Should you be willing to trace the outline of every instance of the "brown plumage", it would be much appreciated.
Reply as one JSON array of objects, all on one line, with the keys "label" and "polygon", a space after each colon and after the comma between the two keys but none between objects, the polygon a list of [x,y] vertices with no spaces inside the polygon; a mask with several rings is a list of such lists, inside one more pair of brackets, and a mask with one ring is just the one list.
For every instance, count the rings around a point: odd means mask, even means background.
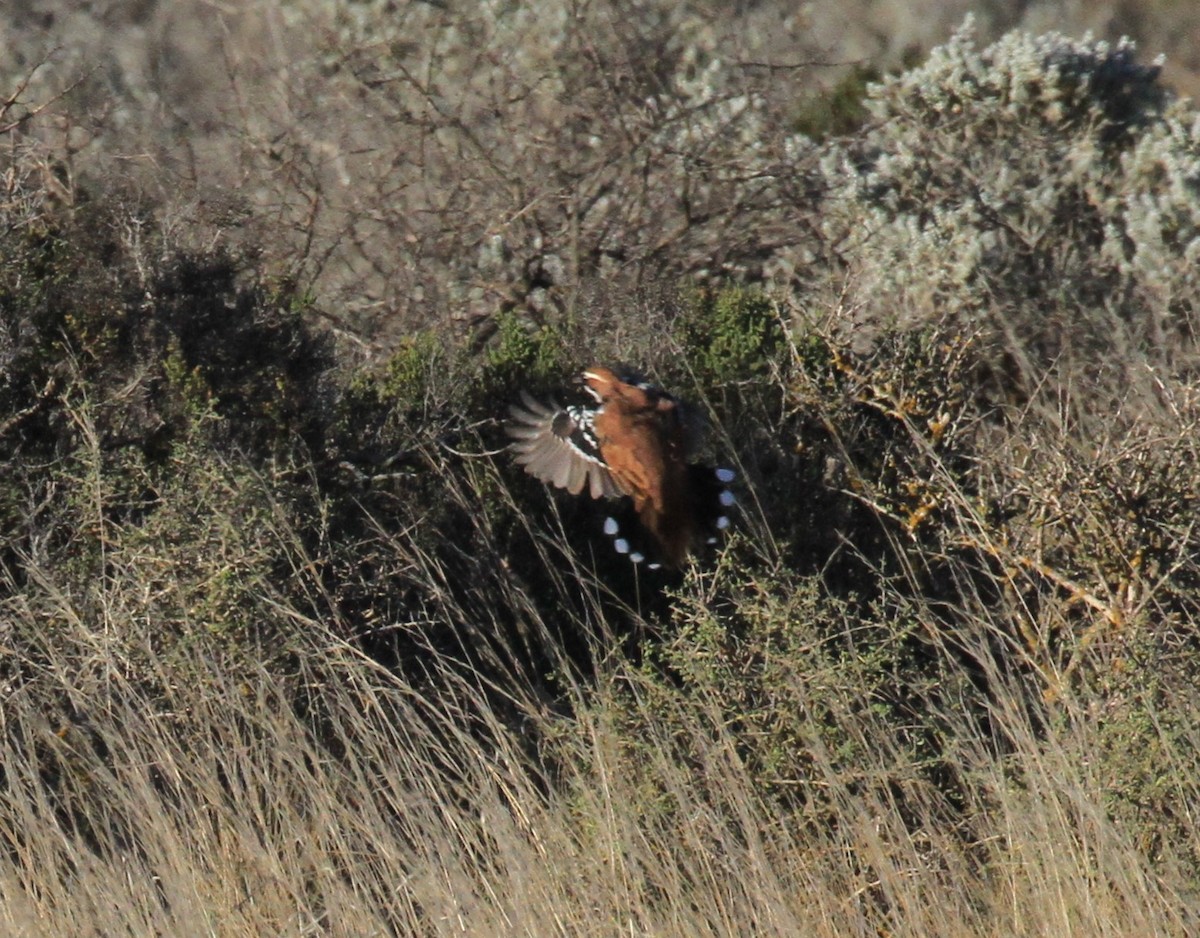
[{"label": "brown plumage", "polygon": [[[702,421],[681,401],[632,374],[596,364],[582,373],[583,384],[596,402],[595,408],[547,406],[522,393],[523,407],[512,406],[508,433],[515,439],[511,447],[526,471],[545,482],[578,494],[586,484],[593,498],[629,496],[641,526],[648,532],[662,564],[680,567],[697,539],[729,525],[724,511],[734,500],[725,485],[734,478],[732,471],[688,463],[700,440]],[[617,549],[638,563],[645,557],[621,533],[615,518],[607,519],[604,531],[614,536]]]}]

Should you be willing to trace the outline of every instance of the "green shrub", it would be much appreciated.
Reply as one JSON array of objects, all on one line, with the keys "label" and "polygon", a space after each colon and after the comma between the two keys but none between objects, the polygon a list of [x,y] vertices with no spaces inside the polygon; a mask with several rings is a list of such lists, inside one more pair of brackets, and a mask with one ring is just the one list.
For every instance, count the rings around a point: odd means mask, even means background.
[{"label": "green shrub", "polygon": [[751,289],[726,288],[697,293],[686,306],[679,329],[681,350],[691,369],[705,388],[769,378],[782,346],[782,323],[776,306],[766,295]]},{"label": "green shrub", "polygon": [[[986,707],[982,695],[952,658],[930,652],[919,622],[882,607],[830,598],[820,576],[799,574],[782,566],[767,568],[727,555],[718,570],[693,576],[674,594],[669,618],[635,670],[614,661],[611,682],[600,685],[585,723],[606,723],[619,744],[602,754],[603,769],[622,793],[622,813],[633,815],[640,830],[665,831],[686,842],[698,803],[734,828],[752,812],[771,818],[771,829],[785,831],[808,848],[843,837],[846,806],[884,805],[906,820],[914,837],[960,838],[965,853],[971,824],[963,805],[976,794],[967,790],[957,740]],[[853,866],[868,870],[877,858],[861,857]]]},{"label": "green shrub", "polygon": [[220,426],[231,444],[262,456],[280,454],[299,444],[319,451],[329,414],[329,398],[324,381],[334,362],[328,337],[312,329],[304,315],[304,304],[288,293],[273,294],[258,283],[242,258],[220,253],[212,255],[169,255],[157,271],[142,318],[147,319],[158,370],[171,359],[174,376],[190,375],[187,393],[194,398],[202,386],[216,413],[225,419]]},{"label": "green shrub", "polygon": [[496,317],[496,333],[485,350],[483,366],[479,379],[483,392],[501,399],[514,399],[519,388],[536,389],[557,381],[563,381],[571,367],[579,367],[578,363],[567,361],[565,344],[559,333],[551,326],[531,326],[516,313],[499,313]]},{"label": "green shrub", "polygon": [[869,116],[865,102],[870,84],[878,81],[880,77],[878,70],[870,66],[855,64],[827,91],[811,95],[802,101],[797,110],[794,126],[796,131],[818,141],[831,136],[842,136],[853,132],[860,128]]}]

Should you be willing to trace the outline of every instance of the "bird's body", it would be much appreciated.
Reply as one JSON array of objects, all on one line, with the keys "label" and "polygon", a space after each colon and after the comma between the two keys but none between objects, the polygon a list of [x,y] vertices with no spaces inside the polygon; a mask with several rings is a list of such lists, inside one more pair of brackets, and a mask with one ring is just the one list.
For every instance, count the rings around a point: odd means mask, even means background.
[{"label": "bird's body", "polygon": [[[662,563],[674,567],[681,566],[694,542],[729,525],[724,510],[734,502],[726,486],[734,473],[688,462],[700,442],[702,422],[683,402],[632,374],[597,365],[583,371],[582,382],[596,403],[595,408],[546,406],[523,393],[524,408],[513,406],[508,430],[517,459],[533,476],[577,495],[587,485],[592,498],[628,496]],[[614,536],[617,549],[639,562],[645,555],[632,547],[612,516],[605,523],[605,532]]]}]

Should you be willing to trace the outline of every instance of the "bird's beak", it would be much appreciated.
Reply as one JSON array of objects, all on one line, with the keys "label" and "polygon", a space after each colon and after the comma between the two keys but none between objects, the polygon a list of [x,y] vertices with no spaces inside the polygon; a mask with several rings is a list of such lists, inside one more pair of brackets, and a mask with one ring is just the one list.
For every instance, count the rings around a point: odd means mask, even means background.
[{"label": "bird's beak", "polygon": [[589,370],[584,370],[577,380],[584,385],[584,390],[599,403],[603,403],[603,398],[600,392],[590,382],[603,382],[606,380],[604,376],[596,372]]}]

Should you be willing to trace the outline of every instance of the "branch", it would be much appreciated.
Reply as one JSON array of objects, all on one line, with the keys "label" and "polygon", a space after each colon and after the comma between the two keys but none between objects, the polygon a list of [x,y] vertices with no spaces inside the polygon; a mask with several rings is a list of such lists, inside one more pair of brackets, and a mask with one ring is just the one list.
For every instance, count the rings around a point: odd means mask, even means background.
[{"label": "branch", "polygon": [[[66,87],[44,102],[28,110],[18,118],[0,126],[0,134],[8,133],[24,124],[58,101],[62,99],[82,83],[90,71],[76,79]],[[0,118],[6,117],[12,108],[17,105],[21,96],[27,89],[30,82],[35,74],[49,59],[55,50],[52,50],[38,62],[19,83],[15,90],[0,106]]]}]

